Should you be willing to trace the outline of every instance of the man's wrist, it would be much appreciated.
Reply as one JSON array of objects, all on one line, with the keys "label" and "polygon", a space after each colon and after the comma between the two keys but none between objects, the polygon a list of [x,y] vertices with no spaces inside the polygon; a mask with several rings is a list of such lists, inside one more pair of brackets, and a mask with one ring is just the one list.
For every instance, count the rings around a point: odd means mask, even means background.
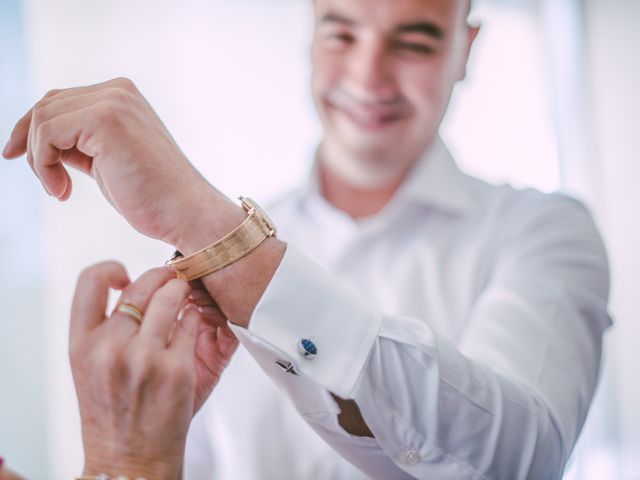
[{"label": "man's wrist", "polygon": [[242,258],[223,269],[202,278],[203,285],[215,300],[221,310],[229,321],[237,325],[247,328],[253,313],[268,286],[283,258],[286,250],[286,243],[272,237],[266,239],[262,244]]},{"label": "man's wrist", "polygon": [[[201,279],[205,287],[216,301],[221,310],[230,321],[240,326],[247,327],[252,313],[278,267],[284,255],[286,244],[274,238],[267,238],[256,248],[240,259],[220,270]],[[198,251],[223,237],[236,228],[246,219],[247,215],[243,208],[214,190],[205,203],[195,206],[181,227],[181,231],[174,245],[183,255],[187,256]]]},{"label": "man's wrist", "polygon": [[185,257],[194,253],[223,237],[242,223],[246,217],[246,212],[240,207],[216,191],[212,191],[209,195],[187,207],[183,214],[185,220],[181,223],[175,239],[169,239],[170,243],[174,245]]}]

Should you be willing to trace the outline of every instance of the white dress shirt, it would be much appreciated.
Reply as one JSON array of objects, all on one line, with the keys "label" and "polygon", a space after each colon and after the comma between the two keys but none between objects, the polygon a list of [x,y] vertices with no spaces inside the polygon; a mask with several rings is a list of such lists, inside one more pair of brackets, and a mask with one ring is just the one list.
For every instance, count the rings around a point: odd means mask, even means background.
[{"label": "white dress shirt", "polygon": [[[279,228],[280,238],[288,242],[287,253],[256,309],[248,329],[231,326],[243,345],[195,422],[188,437],[186,479],[359,479],[363,473],[374,479],[536,479],[559,478],[583,424],[598,380],[603,332],[610,324],[607,308],[609,281],[605,250],[590,215],[581,204],[565,196],[490,185],[460,172],[440,140],[425,154],[390,203],[376,216],[356,221],[329,205],[320,194],[315,176],[306,187],[288,195],[267,210]],[[339,409],[329,392],[355,401],[375,438],[359,438],[345,432],[336,421]],[[315,358],[302,357],[297,343],[306,337],[318,347]]]}]

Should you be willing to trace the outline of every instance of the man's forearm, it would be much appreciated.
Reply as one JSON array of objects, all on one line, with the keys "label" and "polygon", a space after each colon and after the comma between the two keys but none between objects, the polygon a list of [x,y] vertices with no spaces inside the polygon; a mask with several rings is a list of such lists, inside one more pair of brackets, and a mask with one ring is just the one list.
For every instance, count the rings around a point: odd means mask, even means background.
[{"label": "man's forearm", "polygon": [[[223,313],[233,323],[247,328],[254,310],[276,271],[285,253],[286,245],[283,241],[273,238],[267,238],[262,244],[244,257],[221,270],[202,278],[204,286],[215,300]],[[221,195],[216,195],[206,204],[209,208],[200,215],[188,232],[184,232],[177,247],[185,255],[191,254],[218,240],[241,224],[246,217],[244,210]],[[334,396],[342,411],[339,417],[339,423],[349,433],[360,436],[373,436],[361,415],[357,405],[351,400],[345,400]]]},{"label": "man's forearm", "polygon": [[[266,238],[258,247],[242,258],[220,270],[202,278],[202,282],[227,318],[233,323],[244,327],[248,327],[251,316],[257,304],[276,271],[284,255],[286,243],[274,238]],[[246,211],[217,192],[212,191],[206,203],[193,212],[189,212],[193,220],[189,222],[177,242],[176,247],[186,256],[206,247],[232,231],[242,223],[246,217]]]},{"label": "man's forearm", "polygon": [[273,238],[268,238],[261,245],[241,259],[219,271],[203,278],[203,284],[230,322],[248,328],[251,317],[259,301],[276,271],[284,255],[286,248],[286,243]]}]

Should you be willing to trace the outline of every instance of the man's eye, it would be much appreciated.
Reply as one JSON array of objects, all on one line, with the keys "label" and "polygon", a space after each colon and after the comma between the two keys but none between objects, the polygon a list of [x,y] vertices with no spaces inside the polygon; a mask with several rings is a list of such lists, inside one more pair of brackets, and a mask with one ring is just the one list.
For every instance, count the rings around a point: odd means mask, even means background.
[{"label": "man's eye", "polygon": [[433,53],[434,49],[428,45],[419,43],[405,42],[395,42],[394,47],[397,49],[416,53],[425,54],[429,54]]},{"label": "man's eye", "polygon": [[354,36],[348,33],[332,33],[327,36],[327,38],[330,42],[343,45],[352,43],[354,40]]}]

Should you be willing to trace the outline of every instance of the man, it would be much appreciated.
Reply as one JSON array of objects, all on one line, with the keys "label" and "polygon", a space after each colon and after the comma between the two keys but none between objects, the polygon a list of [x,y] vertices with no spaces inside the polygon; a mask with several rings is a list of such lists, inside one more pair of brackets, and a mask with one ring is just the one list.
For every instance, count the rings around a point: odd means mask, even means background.
[{"label": "man", "polygon": [[[94,86],[51,92],[17,124],[4,154],[11,159],[24,153],[49,194],[64,200],[71,194],[71,182],[63,165],[72,165],[94,176],[107,199],[142,233],[174,245],[188,258],[174,266],[184,274],[194,270],[229,321],[234,333],[265,374],[258,376],[239,353],[193,429],[186,472],[214,469],[218,478],[358,478],[358,470],[373,478],[560,478],[585,418],[597,382],[602,335],[607,326],[608,267],[601,240],[589,216],[578,203],[561,196],[488,185],[458,172],[437,131],[456,82],[464,78],[466,62],[478,28],[467,25],[467,0],[315,0],[316,28],[313,45],[313,94],[326,131],[310,186],[285,198],[271,210],[283,240],[271,238],[270,223],[249,204],[244,213],[207,184],[190,165],[133,84],[121,78]],[[268,228],[257,233],[260,243],[233,255],[225,243],[210,247],[221,254],[210,258],[201,249],[228,235],[236,242],[239,225],[257,216]],[[269,384],[275,384],[294,405],[285,405]],[[326,442],[326,448],[301,424],[300,417]]]}]

